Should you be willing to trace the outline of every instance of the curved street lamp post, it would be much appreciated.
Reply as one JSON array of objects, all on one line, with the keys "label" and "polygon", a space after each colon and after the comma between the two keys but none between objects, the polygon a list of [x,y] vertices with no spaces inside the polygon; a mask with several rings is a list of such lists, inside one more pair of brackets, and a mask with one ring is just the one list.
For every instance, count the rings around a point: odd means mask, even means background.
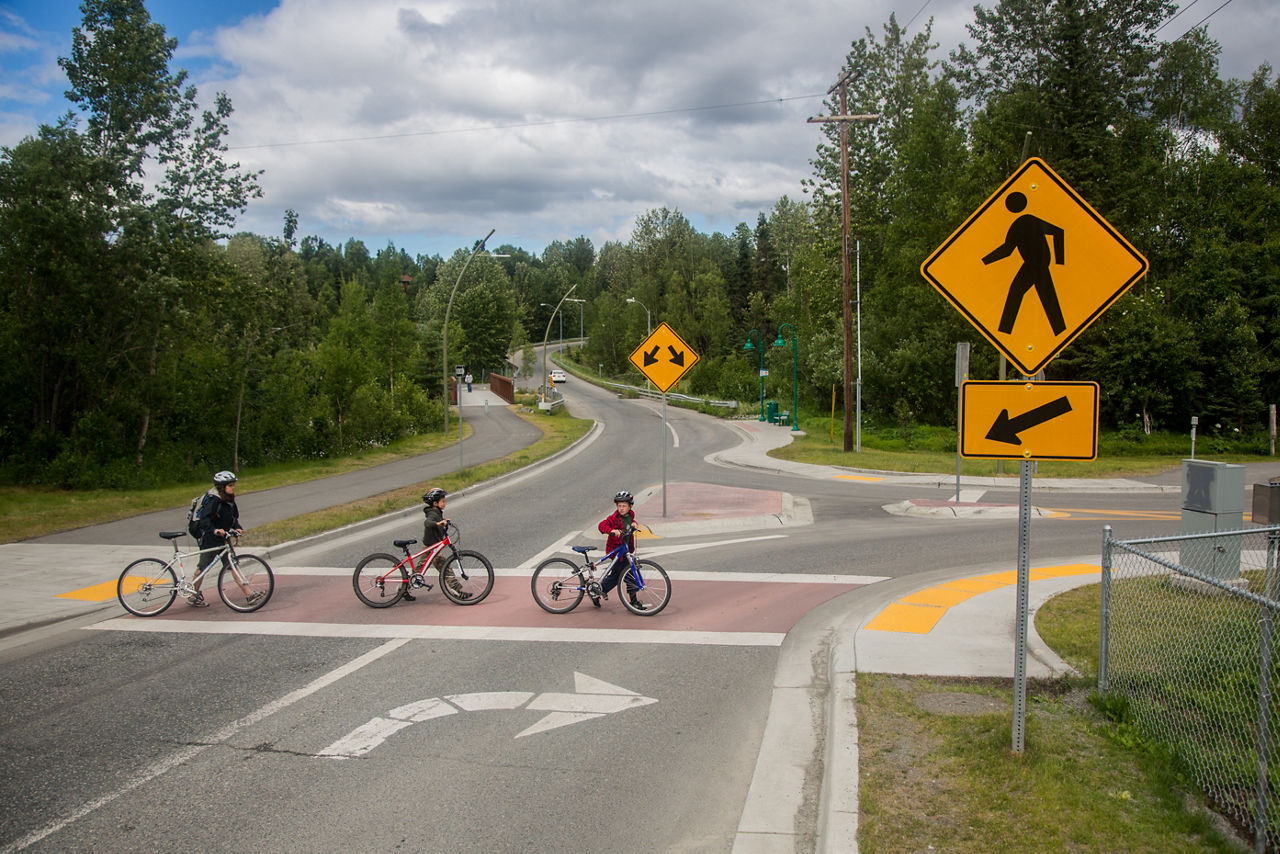
[{"label": "curved street lamp post", "polygon": [[[442,361],[443,375],[442,394],[444,405],[444,432],[448,432],[449,403],[448,398],[449,383],[448,336],[449,319],[453,300],[464,275],[473,259],[483,251],[488,240],[497,229],[491,229],[489,233],[477,243],[466,260],[451,291],[446,310],[442,332]],[[463,468],[462,447],[462,417],[461,406],[462,402],[461,387],[459,383],[458,398],[459,459],[459,469]],[[490,257],[510,257],[505,255],[493,255]]]},{"label": "curved street lamp post", "polygon": [[[743,348],[747,353],[754,350],[758,351],[759,359],[758,374],[759,380],[760,404],[759,421],[765,421],[764,386],[764,346],[762,333],[757,329],[752,328],[748,335],[748,339]],[[752,335],[756,336],[756,343],[752,344]]]},{"label": "curved street lamp post", "polygon": [[793,403],[791,415],[791,431],[798,431],[798,388],[797,384],[798,368],[798,352],[794,326],[790,323],[784,323],[779,329],[778,336],[772,346],[777,347],[785,347],[787,343],[783,336],[783,329],[790,328],[791,332],[790,341],[793,357]]}]

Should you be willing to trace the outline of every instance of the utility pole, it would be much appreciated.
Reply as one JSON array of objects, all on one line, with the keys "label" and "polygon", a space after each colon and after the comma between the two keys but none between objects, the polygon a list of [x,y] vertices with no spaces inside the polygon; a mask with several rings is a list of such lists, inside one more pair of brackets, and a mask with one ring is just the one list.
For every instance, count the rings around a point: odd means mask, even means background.
[{"label": "utility pole", "polygon": [[[848,453],[853,450],[853,414],[854,402],[852,277],[851,260],[851,206],[848,183],[848,126],[853,123],[868,123],[878,121],[879,114],[849,115],[847,107],[847,86],[861,76],[861,71],[850,68],[844,72],[828,91],[828,95],[839,93],[838,115],[810,117],[808,123],[838,123],[840,131],[841,173],[841,209],[842,230],[841,251],[843,298],[843,365],[844,387],[843,415],[844,419],[843,450]],[[856,392],[860,399],[860,382]]]}]

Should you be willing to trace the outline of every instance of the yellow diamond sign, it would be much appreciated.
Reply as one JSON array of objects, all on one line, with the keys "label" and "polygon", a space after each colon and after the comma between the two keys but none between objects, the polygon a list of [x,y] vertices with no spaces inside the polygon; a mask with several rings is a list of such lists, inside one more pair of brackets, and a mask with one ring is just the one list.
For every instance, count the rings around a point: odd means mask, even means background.
[{"label": "yellow diamond sign", "polygon": [[665,323],[661,323],[630,356],[630,361],[664,394],[695,365],[700,357]]},{"label": "yellow diamond sign", "polygon": [[1043,161],[1031,157],[922,264],[921,274],[938,290],[1027,377],[1037,373],[1147,272],[1147,260]]}]

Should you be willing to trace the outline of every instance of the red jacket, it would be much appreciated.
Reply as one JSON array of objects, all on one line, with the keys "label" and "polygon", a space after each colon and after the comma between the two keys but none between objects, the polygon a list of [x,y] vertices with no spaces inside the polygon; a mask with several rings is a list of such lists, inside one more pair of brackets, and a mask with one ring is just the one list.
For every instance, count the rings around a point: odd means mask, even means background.
[{"label": "red jacket", "polygon": [[624,541],[623,537],[609,532],[616,529],[628,532],[625,538],[629,550],[634,551],[634,538],[633,534],[635,523],[635,517],[633,512],[624,516],[616,511],[598,524],[599,532],[609,535],[605,548],[606,554],[619,547]]}]

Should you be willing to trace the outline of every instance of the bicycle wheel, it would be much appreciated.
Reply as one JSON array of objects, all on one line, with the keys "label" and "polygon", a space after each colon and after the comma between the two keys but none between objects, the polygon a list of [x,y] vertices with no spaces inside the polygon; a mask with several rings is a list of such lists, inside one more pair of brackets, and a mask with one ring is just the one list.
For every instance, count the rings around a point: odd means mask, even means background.
[{"label": "bicycle wheel", "polygon": [[175,600],[178,590],[177,578],[173,570],[163,561],[153,558],[143,558],[130,563],[121,573],[117,586],[118,600],[128,612],[141,617],[158,615],[168,608]]},{"label": "bicycle wheel", "polygon": [[458,605],[474,605],[485,599],[492,589],[494,580],[494,572],[490,561],[478,552],[467,550],[458,550],[440,570],[440,589],[449,600]]},{"label": "bicycle wheel", "polygon": [[253,612],[264,606],[270,598],[274,589],[274,578],[272,570],[264,560],[254,555],[240,554],[236,556],[236,566],[224,566],[218,577],[218,587],[220,598],[230,609],[244,613]]},{"label": "bicycle wheel", "polygon": [[[655,562],[648,560],[634,561],[639,574],[638,580],[632,571],[628,571],[618,586],[624,606],[632,613],[643,616],[653,616],[663,610],[669,602],[671,594],[670,580],[665,570]],[[635,585],[635,591],[630,590]]]},{"label": "bicycle wheel", "polygon": [[353,576],[353,586],[356,596],[366,605],[377,608],[389,607],[399,601],[407,590],[408,582],[408,573],[396,558],[391,555],[383,553],[374,553],[362,559],[355,569]]},{"label": "bicycle wheel", "polygon": [[550,613],[566,613],[574,609],[582,600],[585,591],[580,569],[570,560],[562,558],[552,558],[543,562],[535,569],[531,579],[532,594],[538,605]]}]

